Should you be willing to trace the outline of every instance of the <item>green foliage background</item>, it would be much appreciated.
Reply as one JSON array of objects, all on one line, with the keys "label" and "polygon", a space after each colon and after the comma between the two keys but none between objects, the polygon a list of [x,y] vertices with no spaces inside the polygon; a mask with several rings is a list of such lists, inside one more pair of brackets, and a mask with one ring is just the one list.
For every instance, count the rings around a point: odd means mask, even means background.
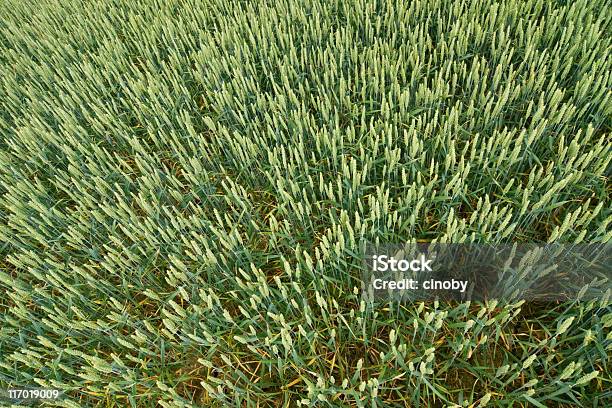
[{"label": "green foliage background", "polygon": [[555,304],[372,304],[361,301],[357,248],[361,241],[400,242],[609,242],[611,235],[610,175],[612,94],[611,9],[609,0],[568,1],[324,0],[237,1],[151,0],[0,1],[0,387],[41,386],[63,389],[68,397],[48,405],[81,406],[455,406],[603,406],[610,402],[611,309],[609,300]]}]

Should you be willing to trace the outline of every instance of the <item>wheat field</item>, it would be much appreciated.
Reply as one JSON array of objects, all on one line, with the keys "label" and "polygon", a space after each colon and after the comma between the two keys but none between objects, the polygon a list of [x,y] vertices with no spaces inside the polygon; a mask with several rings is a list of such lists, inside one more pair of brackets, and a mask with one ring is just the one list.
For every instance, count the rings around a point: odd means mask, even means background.
[{"label": "wheat field", "polygon": [[611,403],[612,304],[609,297],[561,302],[370,302],[362,299],[360,245],[364,242],[518,243],[608,243],[611,237],[612,9],[609,0],[473,0],[327,0],[144,0],[38,1],[0,0],[0,390],[29,387],[58,388],[64,397],[36,403],[63,407],[485,407],[603,407]]}]

